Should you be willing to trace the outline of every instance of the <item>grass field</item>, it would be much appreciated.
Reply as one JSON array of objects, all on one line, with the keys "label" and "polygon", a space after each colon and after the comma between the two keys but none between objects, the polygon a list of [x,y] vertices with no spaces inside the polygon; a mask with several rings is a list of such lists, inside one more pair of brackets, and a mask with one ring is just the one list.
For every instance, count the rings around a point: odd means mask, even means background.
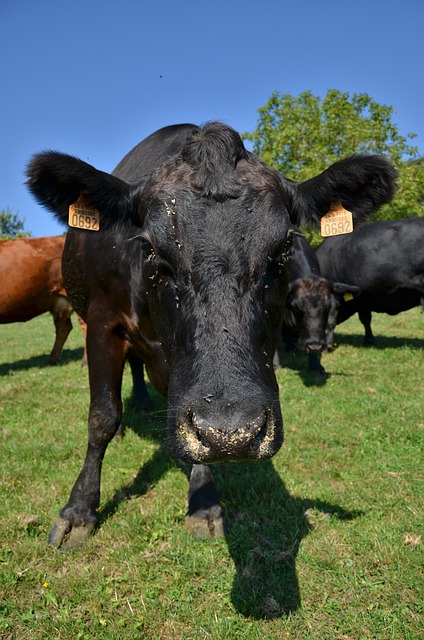
[{"label": "grass field", "polygon": [[0,326],[0,640],[53,639],[167,640],[228,639],[418,640],[423,637],[423,542],[424,316],[417,308],[395,317],[376,315],[372,326],[379,341],[374,349],[362,348],[362,327],[355,317],[337,328],[338,349],[322,358],[329,377],[307,374],[305,359],[282,356],[286,366],[278,373],[286,435],[285,445],[272,461],[253,464],[218,465],[214,471],[229,527],[227,538],[208,541],[191,538],[184,528],[188,468],[177,465],[163,442],[166,402],[154,393],[155,413],[146,419],[131,411],[129,371],[123,384],[125,437],[108,448],[103,469],[99,528],[83,547],[64,554],[46,545],[48,531],[67,498],[85,455],[88,402],[87,370],[81,368],[82,340],[77,321],[57,368],[42,367],[53,344],[53,321],[46,315],[27,324]]}]

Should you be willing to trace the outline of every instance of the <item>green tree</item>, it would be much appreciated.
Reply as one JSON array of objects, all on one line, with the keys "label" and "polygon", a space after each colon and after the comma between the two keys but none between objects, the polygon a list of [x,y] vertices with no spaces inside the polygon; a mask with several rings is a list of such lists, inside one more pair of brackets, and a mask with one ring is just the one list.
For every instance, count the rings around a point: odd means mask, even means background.
[{"label": "green tree", "polygon": [[27,237],[31,236],[31,232],[24,230],[25,219],[22,220],[17,213],[13,213],[9,208],[0,211],[0,240],[13,239],[11,238]]},{"label": "green tree", "polygon": [[389,218],[419,216],[424,216],[424,157],[417,159],[399,163],[398,166],[399,175],[398,182],[399,187],[395,197],[391,203],[382,208],[381,212],[377,212],[377,216],[382,219],[384,217]]},{"label": "green tree", "polygon": [[331,164],[346,156],[363,153],[388,155],[397,167],[399,188],[392,203],[383,207],[377,214],[380,219],[413,216],[424,216],[424,162],[410,161],[417,156],[419,150],[408,141],[416,136],[412,132],[402,137],[393,121],[395,108],[375,102],[368,94],[349,94],[331,88],[323,99],[307,91],[295,97],[289,94],[273,93],[267,103],[258,110],[259,116],[256,129],[242,137],[253,142],[253,151],[268,164],[287,177],[297,181],[303,181],[324,170]]}]

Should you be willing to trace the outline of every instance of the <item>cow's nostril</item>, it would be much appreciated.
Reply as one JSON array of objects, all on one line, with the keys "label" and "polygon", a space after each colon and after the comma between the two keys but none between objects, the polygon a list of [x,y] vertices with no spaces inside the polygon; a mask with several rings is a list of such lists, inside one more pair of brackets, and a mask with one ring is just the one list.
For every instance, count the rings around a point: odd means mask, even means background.
[{"label": "cow's nostril", "polygon": [[185,415],[187,425],[194,425],[195,421],[195,416],[194,412],[190,409],[189,408],[186,412],[186,417]]},{"label": "cow's nostril", "polygon": [[210,445],[205,436],[199,428],[195,429],[195,436],[202,446],[206,447],[204,448],[208,448],[211,446]]},{"label": "cow's nostril", "polygon": [[188,409],[185,414],[185,418],[183,422],[185,429],[186,436],[190,435],[197,443],[201,445],[206,449],[210,448],[210,444],[207,438],[207,430],[203,426],[203,421],[198,418],[192,409]]},{"label": "cow's nostril", "polygon": [[256,453],[260,448],[261,445],[267,436],[269,423],[268,425],[270,416],[267,411],[264,416],[262,424],[259,430],[256,434],[251,444],[251,450]]}]

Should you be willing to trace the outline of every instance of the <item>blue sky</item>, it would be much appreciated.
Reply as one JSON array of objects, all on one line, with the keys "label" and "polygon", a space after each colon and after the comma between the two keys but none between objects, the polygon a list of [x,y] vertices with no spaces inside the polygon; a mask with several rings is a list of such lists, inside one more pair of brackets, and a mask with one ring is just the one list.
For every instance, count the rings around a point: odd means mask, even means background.
[{"label": "blue sky", "polygon": [[162,0],[76,0],[0,0],[1,47],[0,72],[2,93],[0,127],[0,210],[8,207],[25,219],[25,227],[36,237],[64,232],[48,213],[36,205],[23,184],[25,167],[33,153],[50,148],[75,155],[103,170],[109,172],[132,147],[156,129],[169,124],[185,122],[201,123],[213,119],[222,120],[241,132],[254,130],[257,120],[257,109],[265,104],[274,90],[295,95],[307,90],[323,97],[331,87],[351,93],[367,92],[376,101],[396,108],[394,120],[403,136],[412,131],[418,135],[414,142],[424,156],[424,84],[423,61],[424,0],[261,0],[168,1]]}]

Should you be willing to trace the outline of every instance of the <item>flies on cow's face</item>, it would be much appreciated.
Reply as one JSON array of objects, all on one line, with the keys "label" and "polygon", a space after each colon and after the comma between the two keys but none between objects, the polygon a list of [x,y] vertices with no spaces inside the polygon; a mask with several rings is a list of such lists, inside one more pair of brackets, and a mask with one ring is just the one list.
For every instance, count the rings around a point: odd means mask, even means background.
[{"label": "flies on cow's face", "polygon": [[[141,236],[141,249],[146,260],[154,266],[156,277],[160,276],[168,278],[174,278],[174,271],[168,259],[158,254],[150,240],[146,236]],[[151,275],[149,279],[153,279],[155,276]]]},{"label": "flies on cow's face", "polygon": [[278,246],[277,249],[268,255],[268,260],[267,269],[263,279],[264,285],[267,286],[273,281],[276,276],[281,276],[286,267],[291,255],[291,250],[295,233],[293,229],[289,229],[289,230],[283,244]]}]

